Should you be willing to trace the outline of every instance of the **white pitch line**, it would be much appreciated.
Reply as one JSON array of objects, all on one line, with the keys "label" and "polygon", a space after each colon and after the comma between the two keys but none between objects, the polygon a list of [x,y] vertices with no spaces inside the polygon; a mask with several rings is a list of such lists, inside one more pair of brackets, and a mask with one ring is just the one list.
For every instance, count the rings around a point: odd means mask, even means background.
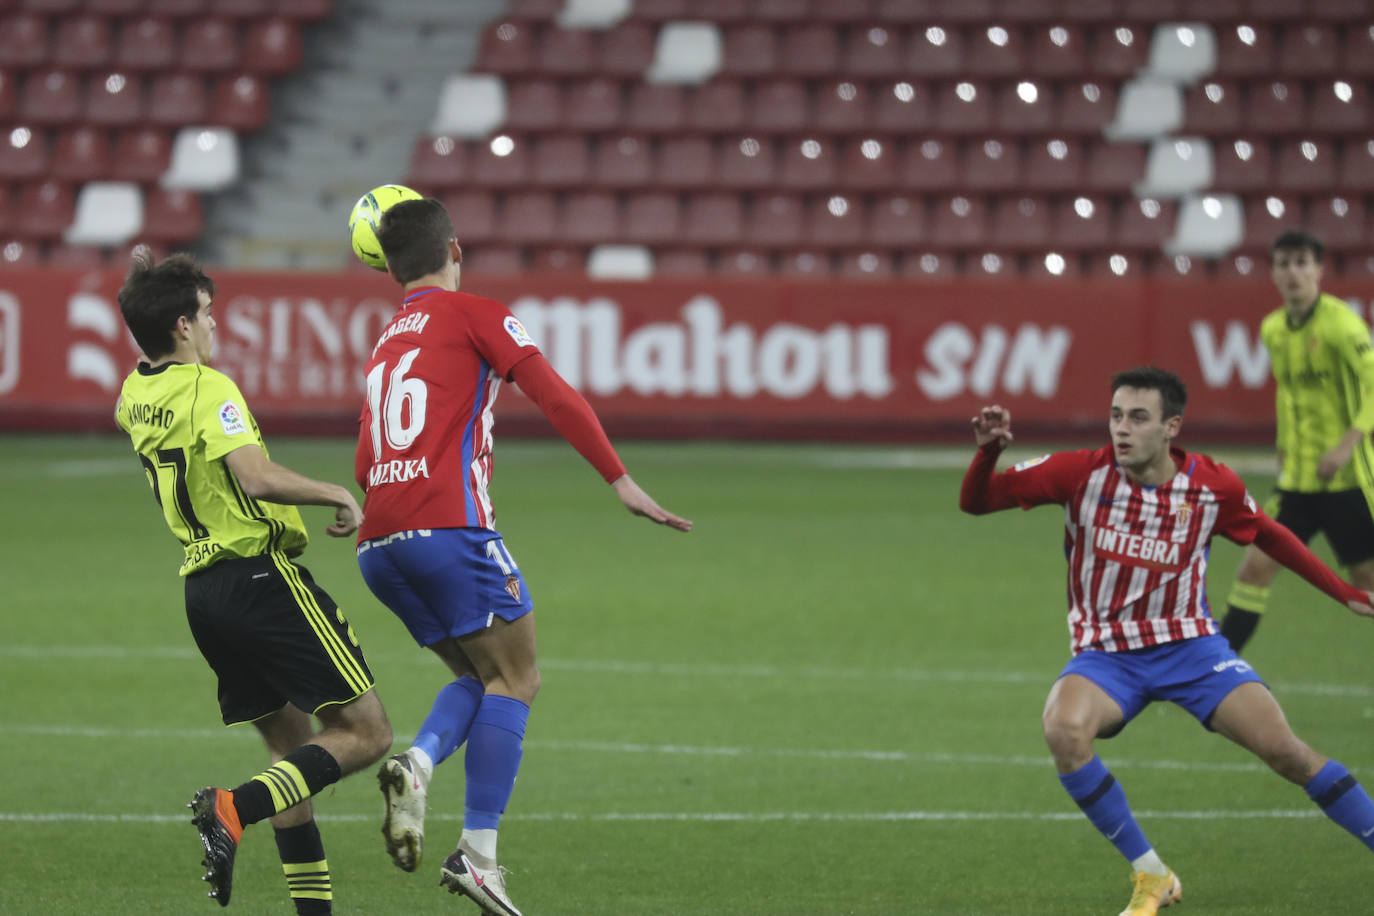
[{"label": "white pitch line", "polygon": [[[1078,821],[1084,816],[1075,811],[1019,812],[947,811],[917,810],[913,811],[846,812],[785,811],[781,812],[541,812],[527,813],[511,812],[503,816],[503,821],[651,822],[744,823],[793,822],[997,822],[1020,821]],[[116,813],[100,814],[81,812],[0,812],[0,823],[139,823],[176,824],[189,823],[189,815]],[[1134,813],[1138,820],[1283,820],[1316,818],[1322,813],[1314,807],[1310,809],[1139,811]],[[320,814],[317,819],[327,822],[373,822],[379,818],[371,814]],[[430,812],[426,817],[432,821],[461,822],[462,814]]]}]

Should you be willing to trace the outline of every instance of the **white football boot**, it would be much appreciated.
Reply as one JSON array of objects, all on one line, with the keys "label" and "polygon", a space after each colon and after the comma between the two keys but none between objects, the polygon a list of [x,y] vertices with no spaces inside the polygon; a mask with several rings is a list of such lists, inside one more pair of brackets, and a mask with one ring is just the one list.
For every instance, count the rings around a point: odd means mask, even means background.
[{"label": "white football boot", "polygon": [[414,872],[421,863],[427,791],[427,784],[408,752],[389,757],[382,764],[376,776],[385,800],[385,813],[382,828],[387,850],[396,866],[407,872]]},{"label": "white football boot", "polygon": [[462,893],[477,903],[483,912],[495,916],[521,916],[520,912],[509,899],[505,885],[505,868],[500,866],[494,861],[485,859],[460,842],[457,849],[446,860],[441,869],[441,885],[447,888],[450,893]]}]

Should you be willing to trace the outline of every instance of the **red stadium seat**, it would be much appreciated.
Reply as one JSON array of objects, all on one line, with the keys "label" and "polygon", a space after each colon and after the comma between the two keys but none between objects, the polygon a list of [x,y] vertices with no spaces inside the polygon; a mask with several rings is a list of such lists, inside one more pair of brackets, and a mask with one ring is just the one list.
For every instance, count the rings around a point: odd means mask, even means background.
[{"label": "red stadium seat", "polygon": [[736,244],[743,238],[743,207],[738,195],[731,193],[708,193],[689,196],[683,217],[682,240],[691,243],[709,245]]},{"label": "red stadium seat", "polygon": [[93,124],[114,127],[130,126],[143,122],[145,114],[143,80],[135,75],[117,72],[95,73],[88,81],[84,105],[84,119]]},{"label": "red stadium seat", "polygon": [[478,72],[494,73],[500,75],[519,76],[537,71],[536,29],[533,25],[506,20],[489,25],[483,33],[473,69]]},{"label": "red stadium seat", "polygon": [[22,186],[14,218],[10,225],[14,233],[22,238],[57,238],[71,224],[74,215],[75,201],[71,186],[64,183],[49,180]]},{"label": "red stadium seat", "polygon": [[587,252],[583,247],[560,245],[553,246],[541,245],[532,250],[532,260],[531,269],[541,273],[584,274],[587,260]]},{"label": "red stadium seat", "polygon": [[1363,198],[1340,195],[1317,197],[1310,202],[1304,224],[1307,229],[1320,237],[1328,248],[1338,251],[1368,251],[1368,238],[1369,216]]},{"label": "red stadium seat", "polygon": [[146,0],[85,0],[83,7],[89,13],[111,18],[133,16],[143,11]]},{"label": "red stadium seat", "polygon": [[805,83],[789,80],[776,80],[761,84],[755,89],[749,116],[749,124],[757,130],[773,132],[791,132],[805,129],[810,122],[809,97]]},{"label": "red stadium seat", "polygon": [[519,20],[550,20],[556,17],[562,10],[564,6],[564,0],[507,0],[506,7],[506,15],[512,19]]},{"label": "red stadium seat", "polygon": [[962,261],[962,272],[964,276],[975,277],[998,277],[1014,279],[1020,275],[1020,258],[1016,251],[1006,249],[992,250],[985,246],[977,250],[966,254]]},{"label": "red stadium seat", "polygon": [[1346,24],[1357,21],[1365,16],[1368,8],[1365,0],[1310,0],[1308,7],[1307,14],[1310,19],[1318,21],[1329,21],[1341,24]]},{"label": "red stadium seat", "polygon": [[766,247],[784,247],[797,244],[801,239],[803,212],[800,198],[778,194],[756,198],[746,214],[745,236],[750,243]]},{"label": "red stadium seat", "polygon": [[836,271],[837,276],[853,280],[889,280],[895,276],[894,258],[888,252],[869,250],[840,252],[838,267]]},{"label": "red stadium seat", "polygon": [[[16,127],[6,132],[4,136],[0,136],[0,179],[35,179],[43,176],[50,170],[49,143],[47,132],[40,128]],[[7,193],[9,189],[0,182],[0,189]]]},{"label": "red stadium seat", "polygon": [[969,81],[942,85],[936,97],[933,123],[944,131],[955,133],[985,133],[992,128],[992,108],[991,89],[989,84]]},{"label": "red stadium seat", "polygon": [[621,124],[621,114],[622,100],[620,82],[606,78],[595,78],[588,81],[575,84],[568,89],[565,96],[564,125],[567,129],[594,132],[614,130]]},{"label": "red stadium seat", "polygon": [[440,198],[452,219],[457,237],[461,243],[485,243],[495,238],[497,211],[495,195],[489,191],[460,189],[444,195]]},{"label": "red stadium seat", "polygon": [[767,25],[750,24],[730,27],[724,30],[723,40],[721,72],[727,75],[738,77],[759,77],[774,73],[778,68],[777,38],[774,29]]},{"label": "red stadium seat", "polygon": [[17,97],[14,76],[0,69],[0,119],[9,120],[13,115],[17,106]]},{"label": "red stadium seat", "polygon": [[1047,251],[1042,249],[1029,252],[1023,255],[1020,276],[1038,281],[1051,281],[1065,279],[1080,279],[1083,275],[1083,254],[1069,249],[1058,249]]},{"label": "red stadium seat", "polygon": [[236,20],[249,21],[270,15],[274,4],[274,0],[214,0],[214,4],[217,14],[232,18]]},{"label": "red stadium seat", "polygon": [[452,136],[421,136],[413,146],[407,181],[427,189],[442,189],[460,185],[468,172],[467,157],[468,149],[461,141]]},{"label": "red stadium seat", "polygon": [[1122,79],[1133,77],[1137,71],[1147,64],[1149,53],[1149,34],[1145,29],[1123,25],[1114,25],[1103,23],[1095,27],[1089,35],[1087,65],[1088,73],[1095,76]]},{"label": "red stadium seat", "polygon": [[864,191],[878,191],[897,187],[897,176],[898,148],[896,143],[873,138],[863,139],[856,137],[845,143],[838,172],[838,183],[845,188]]},{"label": "red stadium seat", "polygon": [[180,54],[180,65],[183,69],[205,72],[220,72],[233,69],[238,63],[237,37],[232,23],[219,19],[205,19],[187,23],[183,29]]},{"label": "red stadium seat", "polygon": [[1337,72],[1338,39],[1333,26],[1310,23],[1286,28],[1282,31],[1278,48],[1278,72],[1290,78],[1321,78],[1334,76]]},{"label": "red stadium seat", "polygon": [[833,187],[836,182],[838,159],[838,149],[835,141],[825,138],[808,138],[801,140],[791,138],[782,142],[778,171],[778,185],[786,189],[799,191],[820,190]]},{"label": "red stadium seat", "polygon": [[770,255],[765,251],[755,248],[731,248],[720,252],[715,265],[715,275],[726,277],[767,278],[772,276],[773,270]]},{"label": "red stadium seat", "polygon": [[1122,199],[1116,217],[1114,229],[1108,241],[1111,245],[1127,250],[1139,250],[1156,251],[1161,249],[1165,241],[1174,235],[1177,216],[1176,204],[1171,201],[1161,201],[1151,198],[1137,199],[1132,196]]},{"label": "red stadium seat", "polygon": [[926,211],[923,199],[903,194],[882,195],[875,199],[870,210],[870,220],[867,239],[874,245],[894,249],[905,249],[922,243],[926,236]]},{"label": "red stadium seat", "polygon": [[1314,192],[1334,190],[1336,186],[1337,166],[1335,150],[1329,141],[1314,138],[1304,139],[1292,139],[1280,140],[1275,165],[1275,188],[1280,191]]},{"label": "red stadium seat", "polygon": [[755,21],[773,24],[786,25],[808,15],[809,11],[810,0],[753,0],[748,17]]},{"label": "red stadium seat", "polygon": [[213,123],[240,131],[252,132],[260,129],[266,124],[270,110],[267,87],[262,80],[251,74],[242,73],[223,76],[215,81],[213,92]]},{"label": "red stadium seat", "polygon": [[560,77],[588,75],[596,69],[597,54],[592,32],[584,28],[567,28],[551,25],[542,30],[536,62],[541,71]]},{"label": "red stadium seat", "polygon": [[1243,248],[1267,251],[1273,240],[1282,232],[1301,225],[1304,218],[1300,201],[1295,197],[1270,194],[1248,197],[1243,202],[1245,217],[1244,239],[1242,244]]},{"label": "red stadium seat", "polygon": [[957,149],[953,141],[930,139],[918,142],[910,141],[900,153],[899,178],[899,187],[913,191],[945,191],[958,185],[958,160]]},{"label": "red stadium seat", "polygon": [[[812,18],[822,22],[838,24],[855,24],[869,21],[875,18],[885,18],[883,8],[889,0],[823,0],[811,0],[809,13]],[[875,5],[879,8],[876,11],[870,8]]]},{"label": "red stadium seat", "polygon": [[194,192],[185,190],[172,190],[155,187],[147,190],[145,194],[145,226],[143,235],[151,241],[172,244],[181,244],[193,241],[202,232],[204,220],[200,196]]},{"label": "red stadium seat", "polygon": [[1065,251],[1082,252],[1100,249],[1111,236],[1115,216],[1111,199],[1102,196],[1086,195],[1060,198],[1051,208],[1049,233],[1047,241],[1050,246]]},{"label": "red stadium seat", "polygon": [[854,28],[849,31],[842,53],[840,70],[845,74],[865,78],[893,78],[907,75],[910,71],[907,65],[907,40],[902,30],[876,25]]},{"label": "red stadium seat", "polygon": [[980,197],[961,195],[942,196],[933,202],[929,236],[943,246],[959,249],[971,249],[984,246],[988,237],[988,215],[986,202]]},{"label": "red stadium seat", "polygon": [[956,253],[940,250],[908,251],[900,257],[897,267],[898,275],[906,279],[923,280],[947,280],[959,276],[959,259]]},{"label": "red stadium seat", "polygon": [[968,36],[965,64],[966,74],[988,79],[1010,79],[1020,77],[1026,73],[1025,49],[1019,28],[993,24],[984,28],[972,27]]},{"label": "red stadium seat", "polygon": [[176,57],[176,39],[175,30],[171,20],[146,16],[138,19],[124,21],[122,25],[115,53],[114,62],[117,67],[135,71],[162,70],[172,66]]},{"label": "red stadium seat", "polygon": [[79,80],[72,72],[58,70],[42,70],[28,73],[19,101],[18,114],[22,122],[41,125],[58,125],[72,123],[80,118],[82,103]]},{"label": "red stadium seat", "polygon": [[107,263],[103,249],[97,246],[70,244],[58,242],[49,247],[44,261],[48,266],[81,269],[89,269],[102,267]]},{"label": "red stadium seat", "polygon": [[604,138],[598,145],[592,160],[592,180],[595,185],[614,188],[639,188],[649,185],[653,177],[653,163],[651,143],[647,137],[626,134],[618,137]]},{"label": "red stadium seat", "polygon": [[1242,131],[1245,125],[1241,103],[1241,89],[1235,82],[1209,81],[1184,88],[1184,118],[1183,131],[1206,136],[1233,135]]},{"label": "red stadium seat", "polygon": [[875,96],[873,111],[873,124],[876,129],[885,133],[904,135],[930,127],[934,121],[933,104],[926,83],[899,81],[893,84],[881,86]]},{"label": "red stadium seat", "polygon": [[647,244],[676,243],[683,234],[681,204],[676,194],[665,192],[651,192],[631,196],[626,203],[623,228],[626,241]]},{"label": "red stadium seat", "polygon": [[867,84],[846,79],[822,84],[818,91],[813,116],[813,126],[818,130],[838,134],[850,134],[864,130],[873,120]]},{"label": "red stadium seat", "polygon": [[571,243],[591,245],[619,241],[623,235],[619,206],[614,193],[598,191],[586,191],[570,194],[562,209],[558,237]]},{"label": "red stadium seat", "polygon": [[1118,192],[1131,188],[1144,176],[1147,153],[1145,144],[1134,143],[1094,142],[1086,151],[1086,167],[1084,173],[1084,189],[1092,191]]},{"label": "red stadium seat", "polygon": [[1346,27],[1341,30],[1339,57],[1340,72],[1351,77],[1366,78],[1374,77],[1374,26],[1366,27]]},{"label": "red stadium seat", "polygon": [[829,252],[814,248],[784,251],[778,254],[775,275],[788,281],[799,281],[829,279],[832,272],[832,258]]},{"label": "red stadium seat", "polygon": [[519,191],[510,194],[506,197],[498,218],[498,237],[509,242],[524,244],[544,243],[557,241],[558,211],[556,198],[552,194],[541,192]]},{"label": "red stadium seat", "polygon": [[115,140],[110,179],[149,183],[156,181],[167,170],[170,160],[170,138],[166,132],[151,128],[140,128],[121,131]]},{"label": "red stadium seat", "polygon": [[979,24],[994,21],[997,11],[995,0],[937,0],[937,21],[946,21],[964,24]]},{"label": "red stadium seat", "polygon": [[813,23],[790,26],[784,32],[778,58],[778,69],[785,75],[807,77],[823,77],[839,71],[860,76],[864,71],[853,70],[847,58],[842,68],[840,47],[836,30],[830,25]]},{"label": "red stadium seat", "polygon": [[692,131],[722,132],[744,128],[748,118],[748,99],[744,84],[735,81],[719,80],[706,83],[692,91],[688,102],[687,127]]},{"label": "red stadium seat", "polygon": [[805,239],[810,244],[830,248],[853,247],[864,243],[868,224],[867,211],[863,199],[839,194],[816,197],[806,208],[805,223]]},{"label": "red stadium seat", "polygon": [[700,20],[728,24],[749,19],[750,10],[749,5],[743,0],[697,0],[690,7]]},{"label": "red stadium seat", "polygon": [[553,188],[573,188],[586,184],[591,174],[590,157],[587,140],[581,135],[553,135],[540,138],[534,142],[531,180],[535,186]]},{"label": "red stadium seat", "polygon": [[965,34],[957,28],[940,25],[931,25],[923,29],[919,28],[912,30],[908,38],[905,59],[907,73],[912,77],[923,79],[948,79],[958,77],[967,72],[966,61]]},{"label": "red stadium seat", "polygon": [[526,252],[521,247],[493,244],[484,244],[465,252],[463,268],[465,275],[488,276],[512,276],[525,272],[527,265]]},{"label": "red stadium seat", "polygon": [[622,126],[627,130],[659,133],[680,131],[686,127],[686,95],[681,86],[669,84],[638,82],[631,85]]},{"label": "red stadium seat", "polygon": [[978,192],[1009,191],[1016,188],[1022,183],[1023,159],[1020,146],[1015,140],[987,139],[966,141],[961,157],[961,179],[959,187]]},{"label": "red stadium seat", "polygon": [[675,248],[656,250],[654,271],[656,276],[675,277],[700,277],[710,274],[710,259],[707,251],[703,249]]},{"label": "red stadium seat", "polygon": [[1214,163],[1214,177],[1212,187],[1218,190],[1245,192],[1260,192],[1272,187],[1274,177],[1270,150],[1268,141],[1255,138],[1241,138],[1216,142],[1213,153]]},{"label": "red stadium seat", "polygon": [[1349,191],[1367,193],[1374,192],[1374,140],[1348,136],[1341,145],[1338,167],[1338,182],[1340,187]]},{"label": "red stadium seat", "polygon": [[1269,26],[1254,21],[1218,27],[1216,34],[1216,76],[1238,78],[1260,78],[1273,76],[1276,66],[1276,53],[1272,30]]},{"label": "red stadium seat", "polygon": [[994,124],[998,130],[1014,134],[1044,134],[1056,129],[1059,120],[1056,115],[1053,94],[1049,85],[1039,86],[1029,80],[1018,83],[1009,82],[994,90],[993,114]]},{"label": "red stadium seat", "polygon": [[1074,138],[1035,138],[1029,141],[1022,180],[1027,190],[1038,192],[1071,192],[1082,188],[1085,168],[1085,156],[1081,142]]},{"label": "red stadium seat", "polygon": [[498,137],[490,141],[479,141],[469,146],[468,156],[473,184],[479,187],[519,187],[528,185],[531,168],[530,160],[531,154],[530,143],[523,137],[507,138],[510,144]]},{"label": "red stadium seat", "polygon": [[[632,15],[637,18],[652,22],[664,22],[693,18],[693,0],[636,0],[632,9]],[[562,7],[562,0],[557,4]]]},{"label": "red stadium seat", "polygon": [[242,66],[249,71],[266,76],[276,76],[290,72],[300,64],[302,56],[302,41],[299,30],[293,22],[275,18],[254,22],[244,34],[241,50]]},{"label": "red stadium seat", "polygon": [[27,13],[16,13],[0,19],[0,67],[27,69],[40,67],[49,62],[49,29],[47,19]]},{"label": "red stadium seat", "polygon": [[153,77],[149,88],[147,114],[148,121],[157,125],[179,126],[205,123],[210,108],[204,80],[201,76],[182,73],[162,73]]},{"label": "red stadium seat", "polygon": [[1115,85],[1088,81],[1064,85],[1058,102],[1057,129],[1069,134],[1081,134],[1100,135],[1102,128],[1114,119],[1116,110],[1117,92]]},{"label": "red stadium seat", "polygon": [[110,170],[110,145],[106,131],[90,126],[80,126],[60,133],[57,139],[51,167],[51,176],[66,181],[83,182],[108,177]]},{"label": "red stadium seat", "polygon": [[62,20],[58,26],[53,61],[56,66],[73,69],[89,69],[101,67],[108,63],[113,53],[113,43],[109,21],[102,17],[90,15],[77,15]]},{"label": "red stadium seat", "polygon": [[1351,82],[1337,80],[1335,81],[1314,83],[1312,87],[1312,97],[1308,114],[1309,126],[1313,131],[1336,134],[1362,133],[1370,123],[1368,114],[1371,104],[1367,83],[1361,79]]},{"label": "red stadium seat", "polygon": [[[655,171],[657,185],[668,188],[696,189],[710,187],[716,183],[716,153],[710,140],[704,135],[686,135],[681,137],[667,138],[660,143]],[[726,144],[733,142],[727,139]]]},{"label": "red stadium seat", "polygon": [[939,18],[939,0],[880,0],[876,12],[876,17],[889,24],[915,25],[935,21]]},{"label": "red stadium seat", "polygon": [[718,152],[715,167],[716,181],[721,187],[739,190],[756,190],[766,188],[774,184],[778,174],[778,154],[776,144],[769,138],[744,137],[738,139],[729,137],[722,140]]},{"label": "red stadium seat", "polygon": [[564,105],[562,90],[559,84],[551,80],[540,79],[514,82],[509,86],[507,97],[507,116],[504,127],[512,131],[523,132],[534,132],[554,130],[562,126],[563,121]]},{"label": "red stadium seat", "polygon": [[[1139,3],[1141,0],[1077,0],[1060,5],[1059,18],[1066,22],[1079,23],[1094,23],[1108,21],[1148,21],[1148,14],[1140,15],[1130,9],[1132,3]],[[1161,9],[1167,17],[1173,18],[1172,9],[1177,0],[1147,0],[1149,10]]]},{"label": "red stadium seat", "polygon": [[1039,248],[1045,245],[1050,236],[1050,208],[1048,198],[1017,195],[1009,195],[1000,198],[992,213],[988,244],[994,247],[1019,251]]},{"label": "red stadium seat", "polygon": [[1063,79],[1079,77],[1088,71],[1087,36],[1080,26],[1055,22],[1037,27],[1031,31],[1030,45],[1026,57],[1028,75],[1052,79]]},{"label": "red stadium seat", "polygon": [[652,27],[642,22],[631,21],[621,23],[605,32],[600,39],[596,66],[599,71],[621,78],[641,78],[653,61],[655,50],[655,35]]},{"label": "red stadium seat", "polygon": [[1252,130],[1269,134],[1279,134],[1297,132],[1304,128],[1306,107],[1301,85],[1281,80],[1254,82],[1247,87],[1245,104],[1246,122]]},{"label": "red stadium seat", "polygon": [[1297,21],[1306,18],[1306,0],[1245,0],[1245,13],[1249,18],[1268,21]]},{"label": "red stadium seat", "polygon": [[210,6],[210,0],[146,0],[144,12],[153,16],[171,18],[187,18],[203,15]]}]

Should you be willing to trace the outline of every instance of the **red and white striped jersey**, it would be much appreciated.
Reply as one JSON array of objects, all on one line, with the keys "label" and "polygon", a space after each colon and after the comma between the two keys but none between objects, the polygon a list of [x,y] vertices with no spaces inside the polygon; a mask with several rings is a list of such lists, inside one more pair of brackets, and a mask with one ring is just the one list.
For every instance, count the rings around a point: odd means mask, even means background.
[{"label": "red and white striped jersey", "polygon": [[[1166,484],[1150,488],[1131,481],[1117,466],[1110,445],[1100,449],[1062,452],[1027,461],[989,478],[984,511],[1055,503],[1065,505],[1065,549],[1068,562],[1068,622],[1074,654],[1087,650],[1122,651],[1217,633],[1204,588],[1211,538],[1219,534],[1243,546],[1254,541],[1265,519],[1236,473],[1207,456],[1170,449],[1178,473]],[[995,466],[996,452],[987,459]]]},{"label": "red and white striped jersey", "polygon": [[501,384],[519,362],[540,352],[516,318],[498,301],[432,287],[413,290],[381,335],[366,366],[367,399],[360,417],[360,433],[355,458],[355,477],[366,494],[360,541],[409,529],[493,527],[494,511],[487,491],[492,473],[492,409]]}]

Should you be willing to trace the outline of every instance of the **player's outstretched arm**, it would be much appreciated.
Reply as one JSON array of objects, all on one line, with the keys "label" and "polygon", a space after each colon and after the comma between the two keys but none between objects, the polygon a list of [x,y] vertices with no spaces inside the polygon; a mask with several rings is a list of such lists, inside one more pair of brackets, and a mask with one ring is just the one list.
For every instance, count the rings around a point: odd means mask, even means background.
[{"label": "player's outstretched arm", "polygon": [[1011,429],[1011,412],[998,405],[992,405],[981,408],[980,412],[971,419],[976,445],[980,448],[993,442],[998,443],[998,451],[1005,449],[1014,439]]},{"label": "player's outstretched arm", "polygon": [[258,445],[246,445],[226,454],[224,460],[247,494],[254,498],[287,505],[312,505],[331,506],[336,509],[335,522],[326,528],[327,533],[336,537],[344,537],[356,531],[362,520],[362,511],[351,491],[341,486],[309,478],[269,459]]},{"label": "player's outstretched arm", "polygon": [[1374,595],[1357,589],[1343,580],[1314,554],[1288,529],[1267,516],[1261,515],[1262,520],[1253,543],[1276,561],[1290,569],[1333,598],[1339,601],[1356,614],[1374,617]]},{"label": "player's outstretched arm", "polygon": [[652,498],[635,483],[627,473],[616,480],[612,485],[618,497],[631,513],[680,531],[686,532],[691,530],[693,523],[661,508]]}]

